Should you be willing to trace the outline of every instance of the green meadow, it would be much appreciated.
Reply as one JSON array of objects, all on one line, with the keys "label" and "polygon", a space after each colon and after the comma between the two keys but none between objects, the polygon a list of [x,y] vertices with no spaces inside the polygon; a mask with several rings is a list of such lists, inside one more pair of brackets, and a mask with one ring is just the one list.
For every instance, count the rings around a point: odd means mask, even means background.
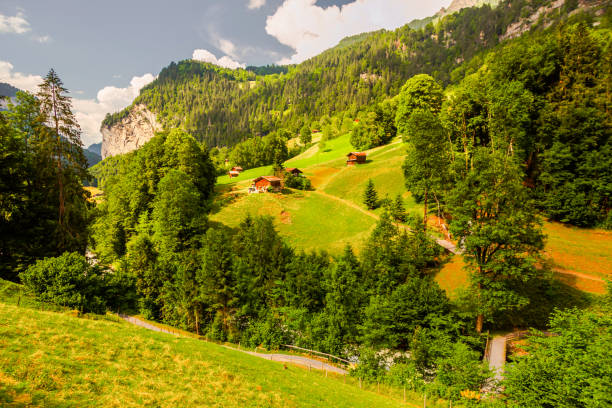
[{"label": "green meadow", "polygon": [[0,279],[0,407],[132,407],[136,406],[163,407],[359,407],[382,407],[419,406],[414,402],[404,403],[399,389],[378,389],[372,385],[360,387],[356,380],[288,364],[269,361],[197,339],[155,332],[131,325],[112,315],[101,316],[89,315],[80,316],[75,312],[56,307],[56,311],[49,311],[49,306],[34,302],[19,286]]}]

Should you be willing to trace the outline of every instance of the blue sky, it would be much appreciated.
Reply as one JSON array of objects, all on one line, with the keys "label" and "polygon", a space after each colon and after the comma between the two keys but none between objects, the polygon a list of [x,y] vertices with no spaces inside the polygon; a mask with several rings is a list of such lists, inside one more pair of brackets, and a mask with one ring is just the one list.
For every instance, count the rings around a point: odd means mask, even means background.
[{"label": "blue sky", "polygon": [[443,6],[447,6],[451,0],[178,0],[171,1],[146,0],[1,0],[0,5],[0,82],[8,82],[22,89],[35,90],[36,85],[51,67],[57,71],[74,98],[74,107],[81,125],[85,145],[101,139],[98,129],[105,112],[118,110],[130,104],[142,86],[154,79],[158,72],[172,61],[195,58],[231,67],[277,63],[298,63],[334,45],[343,37],[380,28],[393,29],[414,19],[432,15]]}]

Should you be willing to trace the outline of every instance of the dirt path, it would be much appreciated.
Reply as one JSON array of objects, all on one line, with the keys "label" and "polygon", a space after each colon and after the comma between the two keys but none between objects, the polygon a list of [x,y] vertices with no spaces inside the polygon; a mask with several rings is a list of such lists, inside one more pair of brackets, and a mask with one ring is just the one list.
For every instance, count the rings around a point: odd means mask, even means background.
[{"label": "dirt path", "polygon": [[[300,356],[275,353],[265,354],[242,350],[224,345],[223,347],[236,351],[244,353],[272,361],[291,363],[314,369],[332,372],[342,375],[348,374],[348,371],[343,369],[323,362],[318,360]],[[136,317],[122,314],[119,314],[119,317],[131,324],[150,330],[170,334],[176,336],[180,336],[180,334],[167,329],[156,326]]]},{"label": "dirt path", "polygon": [[[319,190],[316,190],[311,193],[319,194],[323,196],[340,202],[352,208],[357,210],[366,215],[376,220],[380,220],[380,216],[370,211],[364,209],[358,205],[354,203],[336,196],[329,194]],[[449,241],[431,236],[438,244],[446,249],[450,252],[454,254],[461,254],[461,250],[457,248],[455,244]],[[406,231],[410,231],[409,227],[400,223],[398,226]]]},{"label": "dirt path", "polygon": [[554,269],[554,273],[565,275],[567,275],[589,280],[605,283],[604,279],[600,277],[589,275],[582,273],[564,270],[562,269]]}]

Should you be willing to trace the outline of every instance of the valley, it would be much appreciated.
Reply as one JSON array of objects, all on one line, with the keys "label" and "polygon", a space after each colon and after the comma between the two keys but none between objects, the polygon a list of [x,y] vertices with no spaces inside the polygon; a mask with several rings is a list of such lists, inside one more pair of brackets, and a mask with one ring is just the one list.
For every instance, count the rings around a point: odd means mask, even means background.
[{"label": "valley", "polygon": [[[453,0],[439,3],[377,0],[248,0],[239,6],[212,0],[186,6],[181,1],[136,11],[132,3],[122,4],[120,14],[110,5],[54,3],[53,10],[0,4],[0,36],[16,65],[0,59],[0,407],[192,407],[373,407],[594,408],[612,406],[612,199],[612,11],[610,0]],[[75,14],[84,24],[40,24]],[[113,25],[85,24],[90,15]]]}]

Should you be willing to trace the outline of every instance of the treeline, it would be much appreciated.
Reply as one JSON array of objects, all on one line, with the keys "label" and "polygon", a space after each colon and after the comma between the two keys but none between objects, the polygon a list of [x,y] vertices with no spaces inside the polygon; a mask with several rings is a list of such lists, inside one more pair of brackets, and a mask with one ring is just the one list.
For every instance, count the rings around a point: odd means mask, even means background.
[{"label": "treeline", "polygon": [[78,123],[71,111],[71,104],[61,80],[52,69],[40,85],[36,95],[24,92],[17,92],[14,103],[9,103],[6,111],[0,113],[0,278],[18,282],[18,275],[37,259],[59,255],[65,251],[85,252],[88,238],[87,228],[89,222],[87,193],[83,188],[83,181],[88,179],[86,159],[83,152]]},{"label": "treeline", "polygon": [[[189,60],[174,63],[162,70],[157,80],[145,87],[134,103],[143,103],[153,110],[167,129],[181,127],[209,146],[229,146],[252,136],[263,136],[275,129],[285,128],[296,135],[305,122],[348,109],[356,111],[396,94],[407,79],[417,74],[427,73],[446,85],[454,81],[453,72],[461,63],[498,44],[508,25],[533,12],[541,6],[551,4],[550,0],[503,1],[498,7],[467,8],[417,30],[405,26],[392,32],[383,31],[352,37],[341,42],[338,46],[298,65],[282,69],[274,66],[248,70],[229,70]],[[539,27],[567,17],[567,10],[540,22]],[[125,113],[108,116],[103,124],[111,125],[120,119]]]}]

